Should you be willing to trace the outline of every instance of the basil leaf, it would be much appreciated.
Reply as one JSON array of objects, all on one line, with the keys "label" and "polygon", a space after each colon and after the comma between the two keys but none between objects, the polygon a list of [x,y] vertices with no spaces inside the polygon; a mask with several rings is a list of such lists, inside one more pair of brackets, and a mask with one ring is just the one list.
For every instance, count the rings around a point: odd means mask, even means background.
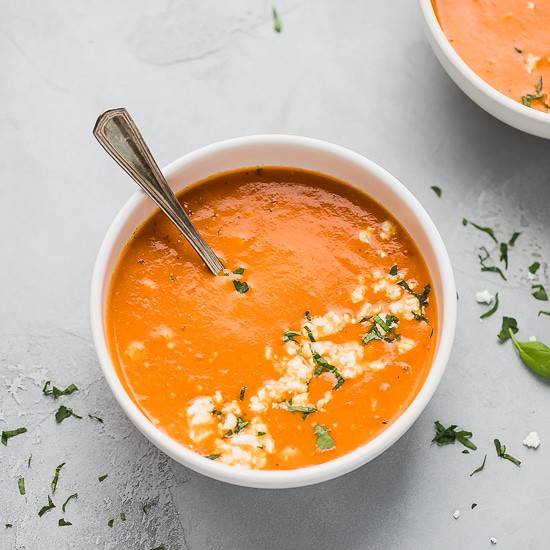
[{"label": "basil leaf", "polygon": [[296,331],[289,330],[284,333],[283,338],[283,342],[287,342],[291,341],[297,343],[299,342],[295,339],[296,336],[300,336],[301,334],[300,332]]},{"label": "basil leaf", "polygon": [[389,272],[390,275],[393,276],[397,276],[398,272],[398,268],[397,265],[393,265]]},{"label": "basil leaf", "polygon": [[113,526],[114,522],[114,518],[113,518],[108,521],[108,525],[111,529]]},{"label": "basil leaf", "polygon": [[72,416],[73,416],[78,419],[82,419],[82,417],[73,412],[74,411],[70,408],[66,407],[62,405],[55,414],[55,418],[57,423],[61,423],[64,420]]},{"label": "basil leaf", "polygon": [[538,262],[534,262],[528,269],[530,273],[535,274],[538,270],[540,267],[540,263]]},{"label": "basil leaf", "polygon": [[497,454],[497,456],[510,461],[518,466],[520,466],[521,463],[522,462],[508,454],[506,454],[506,446],[501,444],[501,442],[497,439],[495,439],[494,442]]},{"label": "basil leaf", "polygon": [[78,390],[77,385],[71,384],[63,390],[61,390],[55,386],[52,387],[52,389],[49,389],[50,381],[46,381],[42,391],[46,395],[53,395],[54,399],[56,399],[61,396],[69,395]]},{"label": "basil leaf", "polygon": [[541,310],[539,311],[537,316],[544,315],[550,316],[550,311],[545,311]]},{"label": "basil leaf", "polygon": [[509,246],[514,246],[517,239],[521,234],[520,232],[514,232],[508,243]]},{"label": "basil leaf", "polygon": [[501,276],[504,281],[508,281],[507,280],[503,273],[501,269],[495,266],[482,266],[481,271],[484,272],[490,272],[497,273]]},{"label": "basil leaf", "polygon": [[18,490],[19,488],[20,495],[25,495],[26,491],[25,486],[25,481],[24,477],[19,477],[18,482]]},{"label": "basil leaf", "polygon": [[233,274],[240,275],[242,275],[244,273],[245,269],[241,267],[239,268],[237,268],[234,272],[233,270]]},{"label": "basil leaf", "polygon": [[548,296],[546,291],[543,285],[539,284],[535,285],[532,285],[532,290],[536,290],[535,291],[532,295],[534,297],[538,300],[544,301],[548,301]]},{"label": "basil leaf", "polygon": [[464,218],[463,221],[463,225],[465,226],[469,224],[480,231],[485,233],[489,235],[494,241],[494,242],[498,244],[498,241],[495,235],[494,230],[488,227],[484,227],[479,225]]},{"label": "basil leaf", "polygon": [[306,310],[304,314],[304,316],[308,321],[312,321],[312,319],[310,315],[310,311],[308,310]]},{"label": "basil leaf", "polygon": [[74,493],[69,496],[64,503],[63,502],[62,509],[63,513],[65,513],[67,504],[68,504],[70,500],[74,498],[78,498],[78,494],[76,493]]},{"label": "basil leaf", "polygon": [[498,309],[499,305],[499,298],[498,291],[495,295],[495,301],[493,307],[489,310],[480,316],[480,319],[484,319],[489,317],[495,313]]},{"label": "basil leaf", "polygon": [[506,243],[500,243],[500,261],[505,263],[505,269],[508,269],[508,244]]},{"label": "basil leaf", "polygon": [[518,342],[514,336],[514,332],[518,332],[510,329],[509,334],[523,362],[532,370],[544,378],[550,378],[550,348],[544,344],[538,341],[530,342]]},{"label": "basil leaf", "polygon": [[486,461],[487,456],[486,454],[481,465],[470,474],[470,478],[471,477],[475,474],[482,471],[484,468]]},{"label": "basil leaf", "polygon": [[305,413],[309,414],[317,412],[317,409],[303,406],[298,406],[290,404],[287,405],[287,410],[290,412],[298,412]]},{"label": "basil leaf", "polygon": [[241,417],[237,417],[237,422],[234,433],[237,434],[248,425],[251,423]]},{"label": "basil leaf", "polygon": [[306,325],[304,327],[307,333],[308,337],[311,342],[315,342],[316,341],[310,328]]},{"label": "basil leaf", "polygon": [[514,318],[508,317],[503,317],[502,323],[502,327],[500,332],[497,336],[501,341],[505,341],[510,338],[510,331],[517,334],[518,330],[517,322]]},{"label": "basil leaf", "polygon": [[335,442],[333,438],[328,434],[331,430],[324,426],[320,425],[316,425],[314,431],[315,435],[317,436],[317,440],[316,444],[320,450],[329,450],[335,447]]},{"label": "basil leaf", "polygon": [[438,197],[441,197],[442,193],[442,189],[436,186],[431,186],[431,188]]},{"label": "basil leaf", "polygon": [[250,286],[245,282],[236,280],[232,280],[233,284],[235,288],[239,293],[243,294],[249,291]]},{"label": "basil leaf", "polygon": [[239,397],[239,400],[243,401],[242,400],[244,399],[246,390],[248,388],[245,386],[243,386],[240,391]]},{"label": "basil leaf", "polygon": [[540,79],[536,87],[536,91],[539,95],[541,93],[543,86],[543,78],[541,74]]},{"label": "basil leaf", "polygon": [[58,526],[71,526],[72,524],[72,523],[67,521],[63,518],[60,518],[58,522]]},{"label": "basil leaf", "polygon": [[98,477],[98,481],[101,482],[103,482],[108,476],[108,474],[104,474],[106,475],[102,475]]},{"label": "basil leaf", "polygon": [[438,421],[434,422],[436,432],[436,436],[431,440],[440,446],[454,443],[457,441],[466,447],[472,450],[477,450],[477,446],[469,439],[474,435],[470,432],[462,430],[460,431],[456,431],[457,425],[452,425],[446,428]]},{"label": "basil leaf", "polygon": [[59,477],[60,471],[65,464],[66,463],[63,463],[56,467],[56,468],[54,477],[51,483],[52,492],[52,496],[54,494],[56,489]]},{"label": "basil leaf", "polygon": [[477,505],[477,503],[472,503],[471,508],[472,509],[474,509]]},{"label": "basil leaf", "polygon": [[220,454],[214,454],[210,455],[207,455],[204,457],[210,460],[215,460],[221,456]]},{"label": "basil leaf", "polygon": [[52,501],[49,495],[48,496],[48,504],[42,507],[38,513],[39,517],[41,517],[47,512],[56,507],[54,503]]},{"label": "basil leaf", "polygon": [[104,423],[103,419],[99,417],[89,414],[88,415],[89,418],[97,421],[101,423]]},{"label": "basil leaf", "polygon": [[341,375],[336,367],[330,364],[318,353],[312,350],[312,356],[314,361],[318,366],[314,372],[314,376],[318,377],[324,372],[332,372],[336,378],[337,384],[331,389],[336,390],[341,387],[345,380]]},{"label": "basil leaf", "polygon": [[282,24],[278,13],[274,6],[272,9],[273,23],[275,32],[280,33],[281,33],[282,29]]},{"label": "basil leaf", "polygon": [[1,443],[5,446],[7,446],[8,439],[27,432],[27,430],[25,427],[21,427],[14,430],[2,431],[1,438]]}]

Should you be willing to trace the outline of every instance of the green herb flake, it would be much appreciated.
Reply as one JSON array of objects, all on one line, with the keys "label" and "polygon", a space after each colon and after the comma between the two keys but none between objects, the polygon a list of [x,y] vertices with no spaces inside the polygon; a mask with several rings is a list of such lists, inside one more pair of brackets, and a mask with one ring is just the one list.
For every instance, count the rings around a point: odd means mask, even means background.
[{"label": "green herb flake", "polygon": [[523,104],[527,107],[531,107],[531,102],[534,101],[543,99],[545,94],[539,93],[537,94],[527,94],[521,97],[521,100]]},{"label": "green herb flake", "polygon": [[509,336],[512,340],[524,364],[539,375],[550,380],[550,348],[541,342],[536,341],[522,342],[517,341],[515,337],[513,329],[509,327]]},{"label": "green herb flake", "polygon": [[486,461],[487,455],[485,455],[482,464],[471,473],[470,476],[471,477],[475,474],[481,472],[484,468]]},{"label": "green herb flake", "polygon": [[122,512],[121,511],[120,516],[121,521],[126,521],[126,516],[124,512]]},{"label": "green herb flake", "polygon": [[1,437],[1,441],[4,446],[7,446],[7,443],[9,439],[16,436],[27,432],[27,428],[23,427],[21,427],[14,430],[2,431]]},{"label": "green herb flake", "polygon": [[535,262],[529,266],[528,270],[531,274],[535,274],[538,270],[540,268],[540,264],[539,262]]},{"label": "green herb flake", "polygon": [[214,454],[210,455],[207,455],[204,457],[210,460],[215,460],[221,456],[220,454]]},{"label": "green herb flake", "polygon": [[314,431],[314,432],[317,437],[316,443],[319,449],[323,451],[325,450],[329,450],[335,447],[335,442],[333,438],[328,434],[331,430],[324,426],[320,425],[316,425]]},{"label": "green herb flake", "polygon": [[306,310],[304,314],[304,316],[308,321],[312,321],[312,319],[310,315],[310,311],[308,310]]},{"label": "green herb flake", "polygon": [[522,54],[523,54],[523,51],[520,49],[516,47],[514,47],[514,49],[517,53]]},{"label": "green herb flake", "polygon": [[159,546],[157,547],[150,549],[152,550],[165,550],[167,549],[163,546]]},{"label": "green herb flake", "polygon": [[548,296],[546,291],[543,285],[539,284],[535,284],[537,285],[532,285],[532,290],[536,291],[532,293],[532,296],[536,299],[542,301],[548,301]]},{"label": "green herb flake", "polygon": [[78,419],[82,419],[83,418],[75,413],[74,413],[72,409],[62,405],[55,414],[55,418],[57,423],[61,423],[64,420],[72,416]]},{"label": "green herb flake", "polygon": [[25,481],[24,477],[19,477],[18,480],[18,487],[20,495],[25,495],[26,491],[25,486]]},{"label": "green herb flake", "polygon": [[299,342],[295,339],[296,336],[300,336],[301,334],[300,332],[296,331],[289,330],[284,333],[283,338],[283,342],[287,342],[291,341],[297,343]]},{"label": "green herb flake", "polygon": [[213,415],[222,416],[223,416],[223,413],[221,411],[214,409],[212,412]]},{"label": "green herb flake", "polygon": [[13,524],[7,523],[6,522],[5,527],[6,529],[14,527],[13,526]]},{"label": "green herb flake", "polygon": [[260,431],[258,431],[257,434],[258,436],[262,436],[266,435],[266,432]]},{"label": "green herb flake", "polygon": [[439,421],[434,422],[436,432],[436,436],[431,440],[440,446],[449,444],[453,444],[457,441],[466,447],[472,450],[477,450],[477,446],[469,439],[472,437],[472,432],[462,430],[460,431],[456,431],[457,425],[452,425],[446,429]]},{"label": "green herb flake", "polygon": [[518,466],[520,466],[521,462],[517,459],[506,453],[506,446],[501,444],[501,442],[497,439],[495,439],[494,442],[497,454],[498,457],[508,460]]},{"label": "green herb flake", "polygon": [[389,273],[391,276],[397,276],[398,274],[398,267],[397,265],[393,265],[390,270]]},{"label": "green herb flake", "polygon": [[515,335],[518,331],[517,321],[513,318],[504,316],[502,322],[502,327],[500,332],[497,336],[501,341],[505,341],[509,339],[512,331]]},{"label": "green herb flake", "polygon": [[303,406],[299,406],[293,405],[289,403],[287,406],[287,410],[292,413],[293,412],[298,412],[305,413],[307,417],[307,415],[317,412],[316,408],[307,407]]},{"label": "green herb flake", "polygon": [[50,389],[49,387],[52,381],[46,381],[42,391],[46,395],[52,395],[56,399],[61,396],[69,395],[78,390],[78,388],[75,384],[71,384],[63,390],[61,390],[55,386]]},{"label": "green herb flake", "polygon": [[53,503],[49,495],[48,496],[48,504],[42,507],[38,513],[39,517],[41,517],[46,513],[57,506]]},{"label": "green herb flake", "polygon": [[462,454],[468,454],[471,452],[467,449],[464,449],[462,452]]},{"label": "green herb flake", "polygon": [[60,518],[58,522],[58,526],[71,526],[72,524],[72,523],[67,521],[63,518]]},{"label": "green herb flake", "polygon": [[476,506],[477,508],[477,503],[472,503],[471,506],[472,511]]},{"label": "green herb flake", "polygon": [[466,219],[463,219],[463,225],[465,226],[469,224],[471,225],[478,230],[485,233],[490,236],[493,241],[498,244],[498,241],[496,237],[493,229],[489,227],[485,227],[477,224]]},{"label": "green herb flake", "polygon": [[413,316],[415,320],[420,322],[423,321],[427,323],[429,323],[428,319],[425,316],[417,314],[416,312],[412,312]]},{"label": "green herb flake", "polygon": [[550,316],[550,311],[548,311],[540,310],[537,315],[538,316],[543,315]]},{"label": "green herb flake", "polygon": [[106,475],[102,475],[98,477],[99,482],[103,482],[108,476],[108,474],[104,474]]},{"label": "green herb flake", "polygon": [[312,356],[314,361],[317,366],[314,372],[314,376],[318,377],[324,372],[332,372],[336,378],[337,382],[335,386],[331,389],[336,390],[341,387],[345,380],[341,375],[336,367],[330,364],[318,353],[312,350]]},{"label": "green herb flake", "polygon": [[541,75],[537,85],[536,87],[536,91],[539,95],[542,91],[543,85],[543,79],[542,75]]},{"label": "green herb flake", "polygon": [[308,337],[311,342],[315,342],[316,341],[314,336],[310,328],[306,325],[304,327],[307,333]]},{"label": "green herb flake", "polygon": [[521,234],[520,232],[514,232],[508,243],[509,246],[514,246],[517,239]]},{"label": "green herb flake", "polygon": [[78,498],[78,493],[74,493],[69,496],[64,503],[63,502],[62,509],[63,513],[65,513],[67,504],[68,504],[71,499]]},{"label": "green herb flake", "polygon": [[30,468],[32,459],[32,454],[31,454],[28,459],[27,463],[27,467]]},{"label": "green herb flake", "polygon": [[245,269],[241,267],[240,267],[233,271],[233,274],[239,275],[243,275]]},{"label": "green herb flake", "polygon": [[[362,342],[365,345],[374,340],[383,340],[390,343],[401,338],[400,335],[395,333],[396,326],[399,322],[398,318],[392,315],[386,315],[385,320],[378,315],[375,315],[372,319],[372,326],[365,336],[363,337]],[[384,330],[384,334],[380,333],[380,329]]]},{"label": "green herb flake", "polygon": [[237,292],[241,293],[239,294],[244,294],[248,291],[250,287],[249,286],[246,282],[236,280],[232,280],[233,284]]},{"label": "green herb flake", "polygon": [[484,319],[489,317],[495,313],[498,309],[499,305],[499,296],[498,291],[495,295],[495,301],[493,306],[487,311],[480,316],[480,319]]},{"label": "green herb flake", "polygon": [[114,524],[114,518],[111,519],[107,522],[109,527],[112,528]]},{"label": "green herb flake", "polygon": [[89,414],[88,417],[93,420],[96,420],[97,422],[104,423],[103,419],[94,415]]},{"label": "green herb flake", "polygon": [[506,243],[500,243],[500,261],[505,263],[505,269],[508,269],[508,244]]},{"label": "green herb flake", "polygon": [[442,192],[441,188],[440,188],[436,186],[431,186],[431,188],[438,197],[440,197],[442,196]]},{"label": "green herb flake", "polygon": [[412,290],[407,282],[403,280],[396,283],[413,296],[416,297],[419,302],[420,314],[424,313],[423,312],[423,308],[428,306],[428,296],[431,291],[431,287],[429,283],[425,286],[422,294],[417,293]]},{"label": "green herb flake", "polygon": [[238,418],[237,416],[237,423],[235,428],[234,433],[237,434],[243,429],[250,424],[250,422],[246,420],[239,416]]},{"label": "green herb flake", "polygon": [[231,429],[227,431],[222,437],[222,439],[225,439],[231,437],[233,434],[233,429],[232,431]]},{"label": "green herb flake", "polygon": [[240,391],[239,396],[239,400],[242,401],[243,401],[247,388],[246,386],[243,386]]},{"label": "green herb flake", "polygon": [[273,7],[272,10],[273,23],[275,32],[280,33],[282,32],[282,23],[278,13],[275,7]]},{"label": "green herb flake", "polygon": [[66,463],[63,463],[56,467],[54,477],[51,483],[52,495],[54,494],[56,489],[59,477],[60,472],[63,467]]}]

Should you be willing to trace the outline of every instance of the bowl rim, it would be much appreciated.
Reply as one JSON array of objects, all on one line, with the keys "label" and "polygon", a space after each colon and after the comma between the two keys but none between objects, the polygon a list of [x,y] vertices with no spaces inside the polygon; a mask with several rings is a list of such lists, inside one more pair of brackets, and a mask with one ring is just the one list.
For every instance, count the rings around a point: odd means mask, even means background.
[{"label": "bowl rim", "polygon": [[[435,12],[433,5],[432,0],[419,0],[426,24],[432,36],[446,57],[454,66],[458,70],[462,77],[469,81],[477,90],[481,92],[497,103],[503,109],[510,110],[516,115],[550,127],[550,114],[535,109],[531,109],[506,95],[489,84],[470,68],[464,60],[459,55],[450,43],[441,26]],[[504,121],[508,124],[512,123]]]},{"label": "bowl rim", "polygon": [[[356,165],[379,180],[406,203],[424,232],[434,255],[436,265],[441,277],[441,293],[438,297],[439,309],[443,311],[440,321],[439,341],[429,373],[415,398],[394,422],[372,440],[351,452],[321,464],[290,470],[249,470],[237,468],[206,459],[173,439],[150,422],[128,395],[117,374],[109,353],[107,340],[104,329],[103,302],[105,287],[110,285],[113,272],[108,270],[109,260],[117,243],[118,236],[139,206],[150,199],[140,190],[133,194],[122,207],[108,229],[99,250],[92,275],[90,302],[90,318],[93,341],[104,376],[115,398],[130,420],[150,441],[171,458],[195,471],[221,481],[243,486],[261,488],[283,488],[298,487],[317,483],[337,477],[353,470],[373,459],[394,444],[416,421],[432,397],[444,373],[450,354],[455,334],[457,302],[455,281],[449,256],[437,228],[422,205],[406,187],[380,166],[352,150],[322,140],[294,135],[265,134],[228,139],[205,146],[175,160],[162,170],[168,180],[183,171],[190,163],[225,152],[258,145],[269,146],[303,147],[332,155],[347,163]],[[151,201],[150,216],[156,208]],[[237,158],[235,169],[241,167]]]}]

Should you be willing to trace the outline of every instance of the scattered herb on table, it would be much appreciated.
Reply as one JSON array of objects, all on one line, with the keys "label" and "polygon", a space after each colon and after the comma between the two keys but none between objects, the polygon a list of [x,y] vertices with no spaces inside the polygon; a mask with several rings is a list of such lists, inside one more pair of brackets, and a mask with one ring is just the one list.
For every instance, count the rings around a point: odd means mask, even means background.
[{"label": "scattered herb on table", "polygon": [[514,333],[518,331],[509,327],[509,338],[511,338],[523,362],[532,370],[539,375],[545,378],[550,378],[550,348],[541,342],[536,341],[522,342],[517,341],[514,335]]},{"label": "scattered herb on table", "polygon": [[502,322],[502,327],[500,332],[497,336],[501,341],[505,341],[509,339],[512,332],[517,334],[518,330],[517,321],[513,318],[504,316]]},{"label": "scattered herb on table", "polygon": [[213,415],[222,416],[223,416],[223,413],[221,411],[214,409],[212,412]]},{"label": "scattered herb on table", "polygon": [[344,384],[345,380],[341,375],[337,368],[326,361],[320,354],[312,350],[312,356],[314,361],[317,366],[314,372],[314,376],[318,377],[324,372],[329,372],[333,373],[336,378],[337,382],[333,389],[336,390]]},{"label": "scattered herb on table", "polygon": [[282,23],[279,15],[275,7],[272,8],[272,13],[274,28],[275,32],[280,33],[282,32]]},{"label": "scattered herb on table", "polygon": [[27,463],[27,467],[30,468],[32,459],[32,454],[31,454],[28,459]]},{"label": "scattered herb on table", "polygon": [[57,423],[61,423],[64,420],[72,416],[78,419],[82,419],[82,417],[76,414],[72,409],[62,405],[55,414],[55,418]]},{"label": "scattered herb on table", "polygon": [[539,311],[537,316],[543,315],[550,316],[550,311],[545,311],[541,310]]},{"label": "scattered herb on table", "polygon": [[540,263],[535,261],[534,263],[529,266],[528,271],[532,274],[536,274],[536,273],[540,267]]},{"label": "scattered herb on table", "polygon": [[67,521],[63,518],[60,518],[58,522],[58,526],[71,526],[72,524],[72,523]]},{"label": "scattered herb on table", "polygon": [[165,550],[167,549],[163,546],[159,546],[157,547],[150,549],[152,550]]},{"label": "scattered herb on table", "polygon": [[14,527],[13,526],[13,524],[7,523],[6,522],[5,527],[6,529]]},{"label": "scattered herb on table", "polygon": [[23,427],[21,427],[14,430],[12,430],[2,431],[1,437],[1,441],[4,446],[7,446],[8,439],[27,432],[27,428]]},{"label": "scattered herb on table", "polygon": [[479,225],[464,218],[462,222],[464,226],[471,225],[475,228],[482,232],[483,232],[489,235],[493,241],[497,244],[499,244],[498,239],[496,238],[494,230],[492,228]]},{"label": "scattered herb on table", "polygon": [[52,496],[54,494],[56,489],[59,477],[60,472],[63,467],[66,463],[63,463],[56,467],[54,477],[51,483],[52,492]]},{"label": "scattered herb on table", "polygon": [[317,436],[317,440],[316,444],[320,450],[329,450],[335,447],[335,442],[333,438],[328,434],[331,430],[324,426],[320,425],[316,425],[314,431],[315,435]]},{"label": "scattered herb on table", "polygon": [[494,442],[496,450],[498,456],[504,459],[508,460],[518,466],[520,466],[521,462],[517,459],[506,453],[506,446],[501,444],[501,442],[497,439],[495,439]]},{"label": "scattered herb on table", "polygon": [[480,263],[482,273],[483,272],[491,272],[499,274],[503,280],[507,280],[504,274],[500,268],[496,266],[487,266],[485,262],[490,259],[490,255],[486,248],[487,247],[481,247],[480,250],[483,254],[478,254],[478,258]]},{"label": "scattered herb on table", "polygon": [[480,319],[484,319],[489,317],[495,313],[498,309],[499,305],[499,296],[498,291],[495,295],[495,301],[493,307],[480,316]]},{"label": "scattered herb on table", "polygon": [[98,477],[99,482],[103,482],[108,476],[108,474],[104,474],[106,475],[102,475]]},{"label": "scattered herb on table", "polygon": [[25,495],[26,491],[25,486],[25,481],[24,477],[19,477],[18,482],[18,487],[20,495]]},{"label": "scattered herb on table", "polygon": [[471,508],[472,509],[474,509],[477,505],[477,503],[472,503]]},{"label": "scattered herb on table", "polygon": [[112,528],[114,523],[114,518],[111,519],[107,522],[109,527]]},{"label": "scattered herb on table", "polygon": [[286,409],[290,412],[298,412],[307,413],[309,414],[317,412],[317,409],[309,407],[293,405],[292,404],[288,404]]},{"label": "scattered herb on table", "polygon": [[103,419],[94,415],[89,414],[88,416],[89,418],[97,421],[101,423],[104,423]]},{"label": "scattered herb on table", "polygon": [[533,292],[532,296],[536,299],[542,301],[548,301],[548,296],[546,290],[543,285],[539,284],[535,284],[537,285],[532,285],[532,290],[536,291],[534,292]]},{"label": "scattered herb on table", "polygon": [[231,437],[233,435],[233,431],[234,430],[230,429],[222,436],[222,439],[225,439]]},{"label": "scattered herb on table", "polygon": [[475,474],[482,471],[484,468],[486,461],[487,455],[485,455],[482,464],[471,473],[470,476],[471,477]]},{"label": "scattered herb on table", "polygon": [[42,507],[38,513],[39,517],[41,517],[46,513],[57,506],[53,503],[49,495],[48,496],[48,504]]},{"label": "scattered herb on table", "polygon": [[124,512],[122,512],[121,511],[120,516],[121,521],[126,521],[126,516]]},{"label": "scattered herb on table", "polygon": [[438,197],[440,197],[442,196],[442,192],[441,188],[440,188],[436,186],[431,186],[431,188]]},{"label": "scattered herb on table", "polygon": [[62,509],[63,513],[65,513],[67,504],[68,504],[71,499],[78,498],[78,493],[74,493],[69,496],[64,503],[63,502]]},{"label": "scattered herb on table", "polygon": [[63,390],[61,390],[54,385],[50,390],[51,381],[47,380],[42,390],[43,394],[48,395],[52,395],[56,399],[61,396],[69,395],[78,390],[78,388],[75,384],[71,384]]},{"label": "scattered herb on table", "polygon": [[296,336],[300,336],[301,334],[300,332],[296,331],[289,330],[284,333],[283,338],[283,342],[287,342],[291,341],[297,343],[299,342],[295,339]]},{"label": "scattered herb on table", "polygon": [[453,444],[457,441],[466,447],[472,450],[477,450],[477,446],[469,439],[474,435],[470,432],[464,430],[456,431],[457,425],[452,425],[446,428],[438,421],[434,422],[436,434],[432,441],[441,446],[442,445]]},{"label": "scattered herb on table", "polygon": [[521,234],[521,232],[514,232],[508,243],[509,246],[514,246],[517,239]]},{"label": "scattered herb on table", "polygon": [[239,293],[243,294],[249,291],[250,286],[245,282],[237,280],[232,280],[233,284],[235,288]]}]

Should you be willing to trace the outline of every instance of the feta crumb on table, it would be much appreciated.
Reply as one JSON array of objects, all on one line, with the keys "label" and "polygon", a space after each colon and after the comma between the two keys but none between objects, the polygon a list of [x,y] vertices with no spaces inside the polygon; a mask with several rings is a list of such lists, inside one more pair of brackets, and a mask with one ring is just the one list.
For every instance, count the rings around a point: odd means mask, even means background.
[{"label": "feta crumb on table", "polygon": [[534,448],[538,448],[540,444],[540,439],[537,433],[538,432],[530,432],[523,441],[523,445],[527,447]]},{"label": "feta crumb on table", "polygon": [[494,545],[498,544],[497,543],[497,539],[494,537],[493,536],[490,540],[490,542]]},{"label": "feta crumb on table", "polygon": [[455,510],[453,514],[453,516],[455,520],[459,518],[460,514],[460,511],[459,510]]},{"label": "feta crumb on table", "polygon": [[489,304],[493,301],[494,297],[489,291],[489,290],[485,289],[485,290],[477,292],[476,293],[476,301],[479,303],[484,303]]}]

